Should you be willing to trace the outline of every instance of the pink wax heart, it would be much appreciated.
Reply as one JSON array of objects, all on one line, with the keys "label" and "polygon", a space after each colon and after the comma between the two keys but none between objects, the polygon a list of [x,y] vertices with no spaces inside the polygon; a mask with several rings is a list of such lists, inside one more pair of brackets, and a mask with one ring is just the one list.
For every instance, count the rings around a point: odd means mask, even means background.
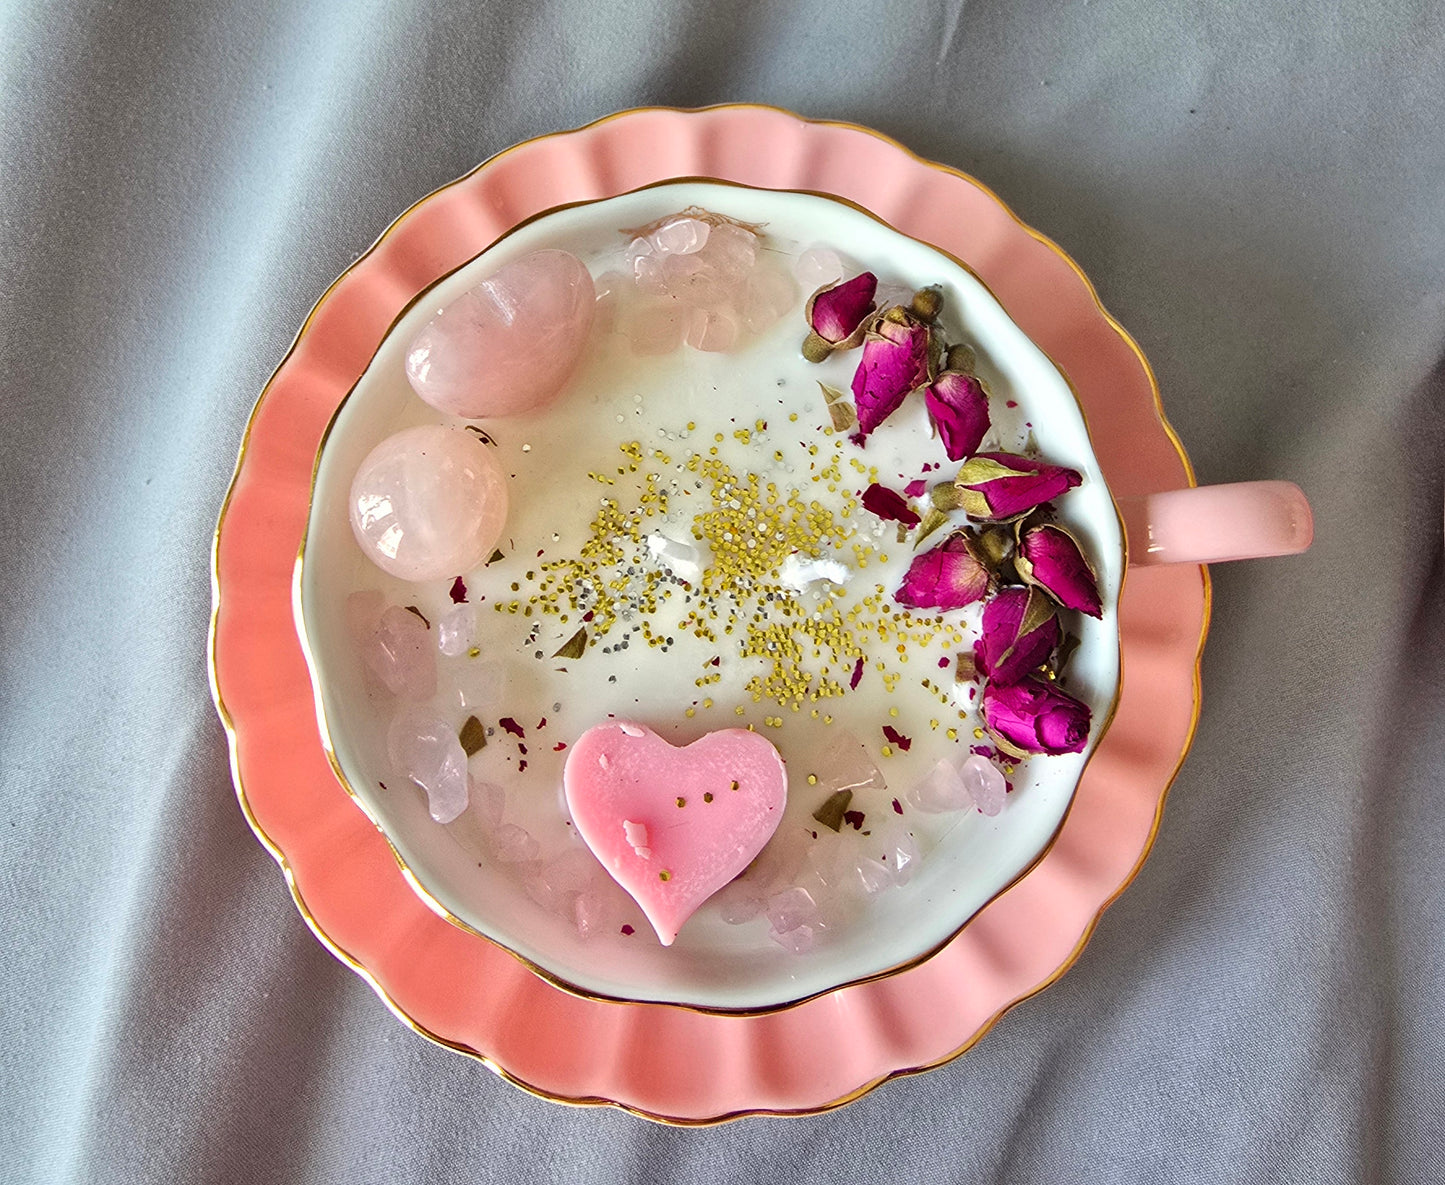
[{"label": "pink wax heart", "polygon": [[760,734],[740,729],[715,731],[680,749],[638,724],[611,720],[586,731],[572,747],[564,771],[565,793],[574,826],[605,868],[642,908],[664,946],[670,946],[684,923],[710,897],[742,872],[770,839],[781,820],[787,792],[786,767],[774,746]]},{"label": "pink wax heart", "polygon": [[584,263],[566,251],[548,249],[533,252],[504,266],[443,308],[418,334],[408,349],[405,373],[419,397],[440,411],[465,417],[512,416],[542,409],[559,394],[579,360],[593,321],[596,299],[594,283]]}]

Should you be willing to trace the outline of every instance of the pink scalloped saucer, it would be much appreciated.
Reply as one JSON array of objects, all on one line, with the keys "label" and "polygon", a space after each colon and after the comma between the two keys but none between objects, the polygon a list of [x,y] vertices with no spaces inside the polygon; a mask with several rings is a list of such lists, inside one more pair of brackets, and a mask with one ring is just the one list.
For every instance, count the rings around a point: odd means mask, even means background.
[{"label": "pink scalloped saucer", "polygon": [[1154,838],[1167,789],[1192,740],[1199,709],[1198,663],[1207,627],[1210,590],[1203,568],[1185,564],[1130,568],[1118,607],[1125,675],[1116,715],[1086,771],[1063,829],[1036,867],[988,906],[938,955],[901,973],[834,992],[785,1011],[744,1017],[710,1014],[673,1006],[608,1002],[569,995],[534,975],[508,953],[436,915],[410,887],[384,839],[338,784],[320,741],[307,669],[292,620],[293,570],[308,511],[313,462],[328,421],[400,312],[426,288],[525,219],[560,205],[604,198],[670,178],[699,177],[842,197],[970,264],[1022,328],[1067,373],[1088,415],[1096,454],[1116,499],[1137,498],[1194,484],[1188,461],[1163,415],[1148,364],[1072,262],[971,177],[921,160],[877,133],[753,105],[695,111],[641,109],[515,146],[414,205],[322,297],[256,405],[215,537],[210,668],[214,698],[229,737],[235,785],[247,820],[283,869],[303,917],[325,945],[364,978],[401,1019],[428,1038],[474,1057],[519,1086],[554,1101],[616,1105],[656,1120],[699,1125],[751,1113],[808,1114],[849,1102],[891,1077],[944,1063],[973,1045],[1004,1011],[1054,981],[1075,961],[1103,910],[1135,876]]}]

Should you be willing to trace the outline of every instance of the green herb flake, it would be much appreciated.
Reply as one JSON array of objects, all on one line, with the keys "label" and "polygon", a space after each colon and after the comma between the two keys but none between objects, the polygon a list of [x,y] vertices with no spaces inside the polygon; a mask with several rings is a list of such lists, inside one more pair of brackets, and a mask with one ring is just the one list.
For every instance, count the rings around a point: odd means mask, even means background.
[{"label": "green herb flake", "polygon": [[583,656],[588,642],[587,629],[584,627],[579,629],[551,656],[569,659],[578,659]]},{"label": "green herb flake", "polygon": [[844,821],[844,817],[853,796],[852,789],[841,789],[830,795],[811,816],[822,825],[836,832],[840,831]]}]

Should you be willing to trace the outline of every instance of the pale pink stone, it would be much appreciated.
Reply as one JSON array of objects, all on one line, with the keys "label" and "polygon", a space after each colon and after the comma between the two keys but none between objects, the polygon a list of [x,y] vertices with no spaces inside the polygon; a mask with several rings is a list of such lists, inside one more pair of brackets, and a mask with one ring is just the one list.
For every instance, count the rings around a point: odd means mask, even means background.
[{"label": "pale pink stone", "polygon": [[792,280],[780,268],[768,263],[760,263],[747,278],[744,284],[740,305],[744,324],[751,332],[759,333],[769,328],[790,311],[798,301],[798,293]]},{"label": "pale pink stone", "polygon": [[654,295],[661,295],[667,293],[667,286],[664,269],[664,256],[655,252],[649,240],[642,238],[633,240],[628,252],[628,265],[635,285],[642,292]]},{"label": "pale pink stone", "polygon": [[884,310],[893,306],[901,306],[906,307],[910,305],[915,290],[911,287],[895,282],[881,281],[877,286],[875,293],[875,305],[878,310]]},{"label": "pale pink stone", "polygon": [[959,772],[948,761],[938,761],[905,796],[910,804],[925,812],[940,813],[955,811],[974,806],[974,799]]},{"label": "pale pink stone", "polygon": [[667,293],[683,304],[692,308],[719,309],[733,304],[740,293],[741,278],[723,274],[709,255],[699,254],[666,257],[663,266],[663,275]]},{"label": "pale pink stone", "polygon": [[479,565],[493,549],[503,530],[507,513],[507,488],[504,476],[491,451],[474,433],[458,427],[431,425],[405,429],[385,439],[370,452],[358,468],[350,490],[350,521],[358,544],[372,563],[404,581],[450,579]]},{"label": "pale pink stone", "polygon": [[723,223],[713,229],[709,237],[706,254],[710,263],[723,275],[739,281],[755,265],[757,250],[757,237],[753,232],[730,223]]},{"label": "pale pink stone", "polygon": [[493,852],[499,862],[510,864],[521,864],[537,859],[540,848],[537,840],[525,829],[516,824],[504,823],[496,831],[493,837]]},{"label": "pale pink stone", "polygon": [[806,954],[816,946],[816,930],[813,925],[804,923],[784,932],[770,931],[770,938],[781,947],[796,955]]},{"label": "pale pink stone", "polygon": [[729,925],[740,925],[759,917],[765,908],[765,897],[756,884],[746,878],[739,878],[720,890],[712,899],[722,920]]},{"label": "pale pink stone", "polygon": [[590,884],[603,871],[594,856],[588,851],[579,847],[566,850],[543,865],[539,877],[553,895],[558,896],[579,892]]},{"label": "pale pink stone", "polygon": [[475,625],[475,611],[471,605],[462,604],[456,606],[439,617],[436,623],[438,649],[445,655],[454,657],[465,653],[473,644]]},{"label": "pale pink stone", "polygon": [[858,859],[855,867],[859,884],[865,894],[871,897],[892,887],[897,883],[892,869],[879,860],[864,856]]},{"label": "pale pink stone", "polygon": [[417,615],[400,606],[391,606],[383,612],[370,638],[362,644],[361,655],[366,666],[392,694],[406,699],[425,700],[435,694],[437,683],[437,667],[436,654],[427,627]]},{"label": "pale pink stone", "polygon": [[656,250],[662,254],[692,254],[700,251],[709,242],[710,224],[701,220],[683,216],[671,219],[654,231],[650,236]]},{"label": "pale pink stone", "polygon": [[816,788],[809,786],[810,793],[816,793],[820,802],[833,793],[845,789],[853,791],[856,796],[875,797],[881,795],[886,786],[883,776],[864,745],[852,732],[840,727],[832,727],[828,733],[828,745],[813,762],[808,771],[817,777]]},{"label": "pale pink stone", "polygon": [[896,884],[901,886],[909,883],[918,865],[920,855],[916,840],[901,822],[894,821],[888,823],[873,833],[865,850],[870,857],[877,856],[884,865],[892,871]]},{"label": "pale pink stone", "polygon": [[[565,801],[577,831],[607,871],[642,907],[663,945],[671,945],[682,925],[705,900],[735,878],[763,848],[777,827],[786,801],[787,771],[774,746],[762,735],[737,728],[713,732],[680,749],[640,725],[614,721],[590,728],[572,745],[564,770]],[[627,823],[647,827],[647,857],[629,839]]]},{"label": "pale pink stone", "polygon": [[506,669],[501,662],[483,657],[472,658],[468,656],[462,662],[451,667],[447,697],[449,702],[470,714],[478,714],[493,711],[502,703],[507,687]]},{"label": "pale pink stone", "polygon": [[794,886],[784,890],[768,900],[766,907],[767,916],[774,933],[783,934],[800,926],[817,920],[819,910],[812,896],[806,889]]},{"label": "pale pink stone", "polygon": [[465,754],[453,729],[440,719],[413,713],[404,713],[392,722],[388,735],[388,749],[395,769],[427,792],[430,815],[439,823],[449,823],[456,819],[468,805],[468,780]]},{"label": "pale pink stone", "polygon": [[364,590],[351,593],[346,602],[345,613],[348,630],[354,642],[359,646],[369,643],[380,624],[380,619],[386,607],[385,597],[379,590]]},{"label": "pale pink stone", "polygon": [[603,900],[595,891],[585,889],[577,893],[572,903],[572,912],[574,925],[579,936],[586,939],[611,928],[607,925],[609,912]]},{"label": "pale pink stone", "polygon": [[474,804],[480,821],[490,830],[494,830],[501,825],[505,807],[505,792],[501,786],[495,783],[469,777],[469,801]]},{"label": "pale pink stone", "polygon": [[713,310],[696,307],[690,312],[687,323],[686,341],[692,348],[705,352],[727,352],[735,347],[739,339],[741,327],[738,315],[729,308]]},{"label": "pale pink stone", "polygon": [[667,354],[677,349],[682,343],[684,328],[682,310],[677,301],[669,297],[639,300],[624,310],[622,318],[622,332],[627,338],[634,354],[649,356]]},{"label": "pale pink stone", "polygon": [[549,405],[566,385],[586,345],[595,310],[595,290],[589,271],[576,256],[561,250],[539,250],[505,265],[466,293],[451,302],[420,331],[407,352],[406,373],[415,391],[424,401],[443,412],[468,417],[510,416],[535,411]]},{"label": "pale pink stone", "polygon": [[449,833],[468,851],[480,857],[490,857],[494,847],[494,835],[502,820],[505,796],[500,786],[468,775],[468,800],[466,809],[447,825]]},{"label": "pale pink stone", "polygon": [[808,847],[804,867],[797,879],[798,885],[807,891],[820,910],[826,911],[843,904],[851,897],[856,896],[857,870],[857,851],[854,837],[833,832],[825,828],[819,828],[817,839]]},{"label": "pale pink stone", "polygon": [[978,754],[973,754],[962,763],[959,770],[960,779],[980,811],[987,816],[996,816],[1003,810],[1006,797],[1006,781],[1002,774],[990,761]]},{"label": "pale pink stone", "polygon": [[810,294],[825,285],[831,285],[841,280],[844,274],[844,265],[837,252],[829,248],[812,248],[801,253],[793,265],[793,273],[803,291]]},{"label": "pale pink stone", "polygon": [[596,301],[594,317],[594,331],[601,334],[610,333],[615,327],[619,309],[631,285],[626,276],[617,271],[609,271],[598,277],[595,282]]}]

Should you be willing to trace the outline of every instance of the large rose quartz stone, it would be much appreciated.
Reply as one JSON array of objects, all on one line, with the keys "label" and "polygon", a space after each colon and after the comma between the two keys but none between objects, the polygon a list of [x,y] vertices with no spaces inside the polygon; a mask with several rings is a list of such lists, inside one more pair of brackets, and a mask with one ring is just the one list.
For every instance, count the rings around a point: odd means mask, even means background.
[{"label": "large rose quartz stone", "polygon": [[365,555],[386,572],[408,581],[450,579],[475,568],[489,556],[505,525],[508,500],[505,478],[490,450],[476,434],[460,427],[433,425],[405,429],[381,441],[362,462],[352,483],[349,502],[350,520],[356,538]]},{"label": "large rose quartz stone", "polygon": [[419,397],[442,412],[472,418],[511,416],[541,410],[556,398],[576,367],[591,328],[596,301],[593,279],[584,264],[569,252],[548,249],[534,252],[506,265],[440,311],[416,336],[407,353],[405,373]]}]

